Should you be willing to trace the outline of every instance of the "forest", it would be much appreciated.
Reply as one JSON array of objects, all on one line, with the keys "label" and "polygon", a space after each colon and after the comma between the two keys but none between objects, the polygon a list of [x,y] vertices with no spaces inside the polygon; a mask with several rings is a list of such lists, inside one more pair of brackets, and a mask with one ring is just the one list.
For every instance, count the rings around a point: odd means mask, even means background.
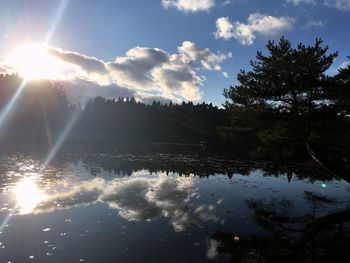
[{"label": "forest", "polygon": [[[225,102],[223,109],[204,102],[195,104],[191,102],[161,104],[156,101],[148,105],[131,98],[122,98],[108,99],[101,97],[91,98],[84,106],[72,104],[69,100],[65,88],[58,82],[43,80],[26,82],[11,111],[6,118],[1,117],[0,141],[2,145],[52,145],[58,140],[72,116],[77,117],[65,140],[67,144],[117,144],[154,143],[179,143],[217,145],[225,145],[224,150],[242,157],[275,160],[303,160],[311,159],[322,164],[328,164],[336,169],[342,170],[349,167],[350,146],[350,66],[339,68],[337,74],[329,74],[329,69],[333,66],[338,52],[330,53],[329,48],[318,38],[313,45],[307,46],[301,43],[294,47],[290,41],[283,37],[278,41],[269,41],[264,51],[257,51],[256,60],[250,61],[250,71],[243,70],[237,75],[238,85],[224,89]],[[2,116],[24,80],[18,74],[4,75],[0,75],[0,107]]]},{"label": "forest", "polygon": [[[152,142],[157,143],[193,143],[197,144],[203,141],[219,141],[220,137],[217,127],[228,125],[228,119],[223,110],[211,104],[203,103],[194,104],[190,102],[162,104],[156,101],[149,105],[137,101],[133,98],[126,98],[108,99],[101,97],[91,98],[84,107],[70,103],[65,89],[60,83],[45,80],[27,82],[10,113],[2,125],[0,137],[2,144],[11,145],[50,145],[56,141],[71,118],[76,114],[77,118],[66,140],[70,143],[78,144],[85,143],[111,143],[126,144]],[[18,75],[0,75],[0,104],[3,112],[23,81]]]}]

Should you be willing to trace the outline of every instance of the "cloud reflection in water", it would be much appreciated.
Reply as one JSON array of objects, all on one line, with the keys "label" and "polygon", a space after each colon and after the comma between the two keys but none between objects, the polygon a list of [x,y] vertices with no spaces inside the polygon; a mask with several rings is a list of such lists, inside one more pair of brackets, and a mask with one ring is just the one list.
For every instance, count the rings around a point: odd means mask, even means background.
[{"label": "cloud reflection in water", "polygon": [[145,170],[133,173],[130,177],[118,177],[111,180],[99,177],[74,184],[67,179],[58,182],[52,194],[48,194],[48,198],[37,203],[32,211],[34,213],[42,213],[51,212],[56,210],[88,205],[98,202],[105,203],[111,208],[116,210],[121,217],[129,221],[149,221],[161,217],[169,218],[170,222],[173,227],[174,231],[179,232],[184,230],[191,225],[199,225],[209,222],[217,222],[218,218],[215,214],[215,208],[213,205],[201,204],[194,204],[193,199],[199,196],[195,183],[196,178],[194,176],[184,177],[180,177],[176,174],[167,175],[163,173],[152,174]]}]

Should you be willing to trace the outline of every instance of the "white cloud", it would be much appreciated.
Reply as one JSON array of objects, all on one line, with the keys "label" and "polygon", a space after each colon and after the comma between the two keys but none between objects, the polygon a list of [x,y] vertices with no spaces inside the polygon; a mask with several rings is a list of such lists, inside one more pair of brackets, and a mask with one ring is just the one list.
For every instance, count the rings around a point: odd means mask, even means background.
[{"label": "white cloud", "polygon": [[314,4],[312,5],[316,4],[316,1],[314,0],[288,0],[286,1],[295,5],[302,4],[300,3],[307,4]]},{"label": "white cloud", "polygon": [[[221,63],[228,58],[232,57],[231,53],[225,54],[221,52],[212,53],[208,48],[201,48],[194,43],[189,41],[184,41],[174,54],[170,53],[158,48],[140,47],[136,47],[127,51],[125,55],[116,57],[114,61],[104,61],[97,58],[71,51],[64,50],[54,47],[48,47],[46,51],[60,66],[61,73],[58,78],[67,88],[67,92],[71,101],[75,103],[80,102],[83,104],[90,98],[99,95],[109,98],[124,96],[132,96],[141,101],[151,101],[152,98],[163,101],[173,100],[175,102],[180,102],[184,100],[199,101],[202,97],[201,87],[205,81],[205,77],[201,73],[202,70],[222,72]],[[10,73],[12,69],[5,65],[0,65],[0,73]],[[48,63],[47,67],[52,66]]]},{"label": "white cloud", "polygon": [[65,51],[59,48],[57,48],[51,47],[47,49],[48,53],[56,57],[57,57],[66,62],[80,66],[82,69],[89,73],[107,74],[106,70],[104,61],[100,60],[97,59],[93,57],[89,57],[85,55],[80,54],[76,52],[69,51]]},{"label": "white cloud", "polygon": [[305,25],[305,27],[313,27],[317,28],[324,27],[326,24],[326,22],[318,20],[308,20]]},{"label": "white cloud", "polygon": [[81,78],[95,82],[101,85],[109,85],[111,81],[109,77],[109,73],[106,67],[106,63],[103,61],[96,58],[87,56],[76,52],[63,50],[59,48],[54,47],[50,47],[46,50],[49,54],[59,59],[68,64],[73,65],[76,67],[73,71],[72,77],[76,76],[80,76]]},{"label": "white cloud", "polygon": [[266,36],[272,36],[277,35],[283,32],[292,28],[295,22],[295,18],[285,17],[274,17],[269,15],[265,15],[257,13],[249,15],[246,24],[238,21],[231,22],[228,17],[222,17],[216,20],[216,26],[217,30],[215,33],[215,38],[222,38],[226,40],[233,38],[237,39],[241,44],[246,45],[252,45],[256,37],[256,34],[260,34]]},{"label": "white cloud", "polygon": [[113,62],[108,63],[107,66],[111,76],[119,86],[126,87],[141,92],[147,92],[160,93],[163,97],[175,100],[199,100],[201,97],[200,87],[206,79],[198,74],[198,70],[194,67],[193,63],[197,58],[189,59],[182,54],[170,54],[162,50],[154,48],[142,48],[138,47],[128,51],[125,57],[119,57]]},{"label": "white cloud", "polygon": [[[178,52],[172,54],[158,48],[138,47],[133,48],[126,52],[125,56],[119,56],[113,61],[105,61],[82,54],[53,47],[49,47],[47,51],[51,56],[59,61],[63,68],[62,81],[66,87],[72,101],[85,103],[87,99],[99,95],[108,97],[129,96],[133,96],[139,100],[151,101],[152,97],[163,100],[172,100],[179,103],[183,100],[199,100],[202,96],[201,87],[206,79],[201,73],[202,70],[222,72],[221,63],[227,58],[232,57],[232,53],[226,54],[220,52],[214,53],[207,48],[198,47],[195,43],[188,41],[184,41],[178,48]],[[0,72],[9,72],[8,68],[1,66]]]},{"label": "white cloud", "polygon": [[289,3],[291,3],[295,5],[304,4],[312,4],[310,5],[322,4],[326,6],[335,8],[339,10],[345,11],[349,11],[350,9],[350,0],[308,0],[285,0]]},{"label": "white cloud", "polygon": [[217,31],[215,33],[215,37],[218,38],[222,38],[226,40],[228,40],[234,36],[233,27],[232,23],[231,22],[228,17],[222,17],[217,19],[216,24]]},{"label": "white cloud", "polygon": [[162,4],[166,9],[171,7],[176,8],[181,11],[187,12],[191,12],[208,11],[213,7],[215,6],[215,0],[162,0]]},{"label": "white cloud", "polygon": [[150,48],[136,47],[128,51],[124,57],[117,57],[114,62],[108,62],[107,67],[112,77],[118,85],[131,88],[132,89],[148,90],[157,89],[154,86],[153,79],[150,73],[154,69],[161,66],[165,63],[169,61],[170,55],[166,52],[162,50],[155,48]]},{"label": "white cloud", "polygon": [[[144,98],[139,96],[134,90],[129,89],[120,87],[113,83],[106,85],[100,85],[93,81],[85,79],[77,78],[62,80],[61,82],[65,88],[70,101],[75,104],[80,103],[84,106],[88,100],[97,96],[101,96],[109,99],[123,97],[134,97],[143,102]],[[152,100],[147,102],[154,101]]]},{"label": "white cloud", "polygon": [[230,53],[227,55],[223,53],[219,52],[216,54],[212,53],[208,48],[200,48],[197,46],[192,42],[188,41],[184,41],[180,47],[178,47],[179,53],[185,58],[186,62],[195,61],[199,61],[204,68],[208,70],[215,70],[220,71],[221,69],[220,63],[221,63],[230,56],[233,56]]},{"label": "white cloud", "polygon": [[350,0],[327,0],[324,2],[326,6],[334,7],[335,8],[339,10],[346,11],[350,11]]},{"label": "white cloud", "polygon": [[175,100],[183,98],[189,100],[199,100],[202,95],[200,91],[200,86],[202,86],[204,81],[205,81],[205,77],[198,75],[196,71],[191,62],[187,64],[180,55],[172,55],[167,63],[163,63],[162,67],[157,67],[152,70],[151,75],[154,86],[162,89],[163,95],[167,98],[171,98]]}]

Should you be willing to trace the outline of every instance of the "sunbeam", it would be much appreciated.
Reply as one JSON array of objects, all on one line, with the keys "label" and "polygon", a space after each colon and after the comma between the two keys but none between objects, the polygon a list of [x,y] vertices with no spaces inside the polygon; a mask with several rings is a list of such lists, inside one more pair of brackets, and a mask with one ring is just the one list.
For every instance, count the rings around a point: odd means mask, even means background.
[{"label": "sunbeam", "polygon": [[12,213],[9,213],[5,218],[1,224],[0,225],[0,235],[3,231],[3,230],[7,225],[11,219],[13,215]]},{"label": "sunbeam", "polygon": [[46,38],[44,42],[44,45],[48,45],[50,41],[52,36],[57,28],[63,16],[64,12],[65,11],[70,0],[61,0],[55,17],[52,25],[51,28],[47,34]]},{"label": "sunbeam", "polygon": [[58,151],[64,142],[66,138],[69,134],[77,120],[80,114],[81,113],[77,110],[75,110],[75,111],[70,118],[62,132],[54,145],[46,158],[42,166],[41,165],[40,173],[47,167]]},{"label": "sunbeam", "polygon": [[2,110],[0,114],[0,128],[1,128],[7,117],[11,111],[21,93],[22,93],[23,89],[24,88],[26,84],[26,80],[23,80],[20,85],[17,89],[15,93],[11,99],[7,104]]}]

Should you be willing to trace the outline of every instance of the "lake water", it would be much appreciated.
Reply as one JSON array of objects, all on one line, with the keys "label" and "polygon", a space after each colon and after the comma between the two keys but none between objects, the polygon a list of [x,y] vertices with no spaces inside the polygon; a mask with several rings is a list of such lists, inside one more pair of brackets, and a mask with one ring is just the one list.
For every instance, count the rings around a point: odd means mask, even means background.
[{"label": "lake water", "polygon": [[[316,261],[325,258],[340,259],[348,252],[346,248],[349,244],[349,223],[346,212],[350,203],[350,184],[315,168],[305,168],[267,163],[258,163],[220,158],[201,158],[196,156],[175,154],[146,154],[140,155],[109,153],[61,153],[43,170],[42,165],[43,156],[39,154],[9,152],[1,154],[0,165],[0,262],[226,262],[231,260],[235,262],[267,262],[277,259],[290,259],[291,254]],[[305,229],[320,218],[339,212],[341,216],[326,227],[320,227],[311,238],[305,238]],[[330,248],[329,243],[336,244]]]}]

